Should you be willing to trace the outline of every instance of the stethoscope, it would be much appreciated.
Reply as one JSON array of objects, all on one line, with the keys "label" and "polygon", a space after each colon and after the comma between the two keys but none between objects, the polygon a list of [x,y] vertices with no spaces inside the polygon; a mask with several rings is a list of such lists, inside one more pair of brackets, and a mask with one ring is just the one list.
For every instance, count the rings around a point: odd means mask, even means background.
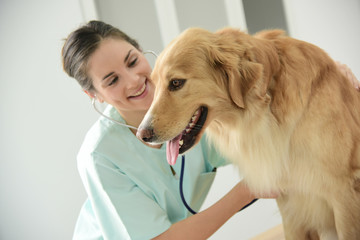
[{"label": "stethoscope", "polygon": [[114,119],[106,115],[102,112],[96,107],[96,102],[95,98],[92,98],[92,103],[93,107],[95,110],[97,112],[102,116],[107,119],[121,126],[126,127],[137,130],[138,128],[121,122]]},{"label": "stethoscope", "polygon": [[[182,155],[181,164],[181,168],[179,182],[179,190],[181,199],[184,205],[189,212],[193,214],[197,214],[197,212],[192,209],[188,204],[185,198],[183,191],[184,174],[185,170],[185,155]],[[95,98],[92,98],[92,104],[95,111],[105,118],[121,126],[137,130],[139,128],[124,123],[110,117],[106,115],[97,108]],[[246,205],[242,208],[239,211],[243,210],[258,200],[259,199],[254,199],[253,201]],[[144,54],[149,53],[157,57],[156,53],[150,50],[143,52]]]}]

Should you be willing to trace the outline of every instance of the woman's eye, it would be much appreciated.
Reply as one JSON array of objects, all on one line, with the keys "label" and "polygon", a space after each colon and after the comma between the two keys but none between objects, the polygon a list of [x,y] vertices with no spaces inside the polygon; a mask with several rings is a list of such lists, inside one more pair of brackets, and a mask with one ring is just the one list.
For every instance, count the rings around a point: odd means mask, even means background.
[{"label": "woman's eye", "polygon": [[169,84],[169,90],[171,91],[175,91],[181,89],[184,85],[186,81],[186,79],[172,79]]},{"label": "woman's eye", "polygon": [[138,59],[139,58],[135,58],[134,60],[129,63],[129,67],[131,67],[135,65]]},{"label": "woman's eye", "polygon": [[118,77],[116,77],[112,79],[111,82],[107,85],[110,86],[116,83],[118,79]]}]

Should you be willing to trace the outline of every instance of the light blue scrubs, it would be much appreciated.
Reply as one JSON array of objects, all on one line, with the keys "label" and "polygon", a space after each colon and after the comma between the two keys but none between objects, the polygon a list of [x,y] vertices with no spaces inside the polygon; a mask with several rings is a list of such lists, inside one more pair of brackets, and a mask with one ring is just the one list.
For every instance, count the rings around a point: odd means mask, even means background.
[{"label": "light blue scrubs", "polygon": [[[88,198],[82,208],[76,225],[73,239],[79,240],[84,239],[150,239],[157,236],[168,229],[172,224],[184,219],[190,215],[182,203],[179,192],[179,177],[174,176],[166,159],[166,148],[165,144],[159,149],[150,148],[139,141],[132,132],[128,129],[101,117],[88,132],[78,155],[78,167]],[[186,165],[184,179],[184,194],[187,201],[195,211],[199,210],[207,194],[215,175],[214,167],[225,165],[226,161],[203,138],[200,143],[186,154]],[[108,107],[104,113],[119,121],[124,121],[113,107]],[[173,167],[177,174],[180,175],[181,160],[181,156]]]}]

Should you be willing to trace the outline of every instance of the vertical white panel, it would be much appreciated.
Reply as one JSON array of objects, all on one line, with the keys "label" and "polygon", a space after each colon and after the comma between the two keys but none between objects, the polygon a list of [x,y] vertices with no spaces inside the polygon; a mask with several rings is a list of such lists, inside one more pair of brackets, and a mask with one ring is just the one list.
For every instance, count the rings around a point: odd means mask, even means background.
[{"label": "vertical white panel", "polygon": [[203,28],[210,31],[216,31],[226,26],[229,26],[225,5],[223,0],[174,0],[175,3],[179,26],[181,31],[191,27],[198,27]]},{"label": "vertical white panel", "polygon": [[177,15],[174,0],[154,0],[157,12],[157,14],[160,30],[162,40],[163,44],[164,47],[169,44],[171,40],[175,38],[180,33]]},{"label": "vertical white panel", "polygon": [[225,7],[227,14],[228,21],[230,26],[233,27],[239,28],[243,31],[247,31],[247,26],[246,22],[244,9],[243,7],[242,0],[225,0],[224,3],[225,3]]},{"label": "vertical white panel", "polygon": [[80,5],[83,18],[85,22],[87,22],[91,20],[97,20],[99,19],[97,11],[97,6],[96,8],[95,0],[79,0]]}]

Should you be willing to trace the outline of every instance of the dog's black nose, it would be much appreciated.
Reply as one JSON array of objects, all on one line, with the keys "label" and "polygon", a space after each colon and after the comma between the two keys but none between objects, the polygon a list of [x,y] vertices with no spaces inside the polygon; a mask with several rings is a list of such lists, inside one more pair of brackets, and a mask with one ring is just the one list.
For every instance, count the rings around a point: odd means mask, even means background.
[{"label": "dog's black nose", "polygon": [[138,129],[136,134],[137,138],[138,138],[144,141],[145,142],[151,142],[154,138],[154,130],[152,128],[146,129],[148,128],[141,128],[139,129]]}]

